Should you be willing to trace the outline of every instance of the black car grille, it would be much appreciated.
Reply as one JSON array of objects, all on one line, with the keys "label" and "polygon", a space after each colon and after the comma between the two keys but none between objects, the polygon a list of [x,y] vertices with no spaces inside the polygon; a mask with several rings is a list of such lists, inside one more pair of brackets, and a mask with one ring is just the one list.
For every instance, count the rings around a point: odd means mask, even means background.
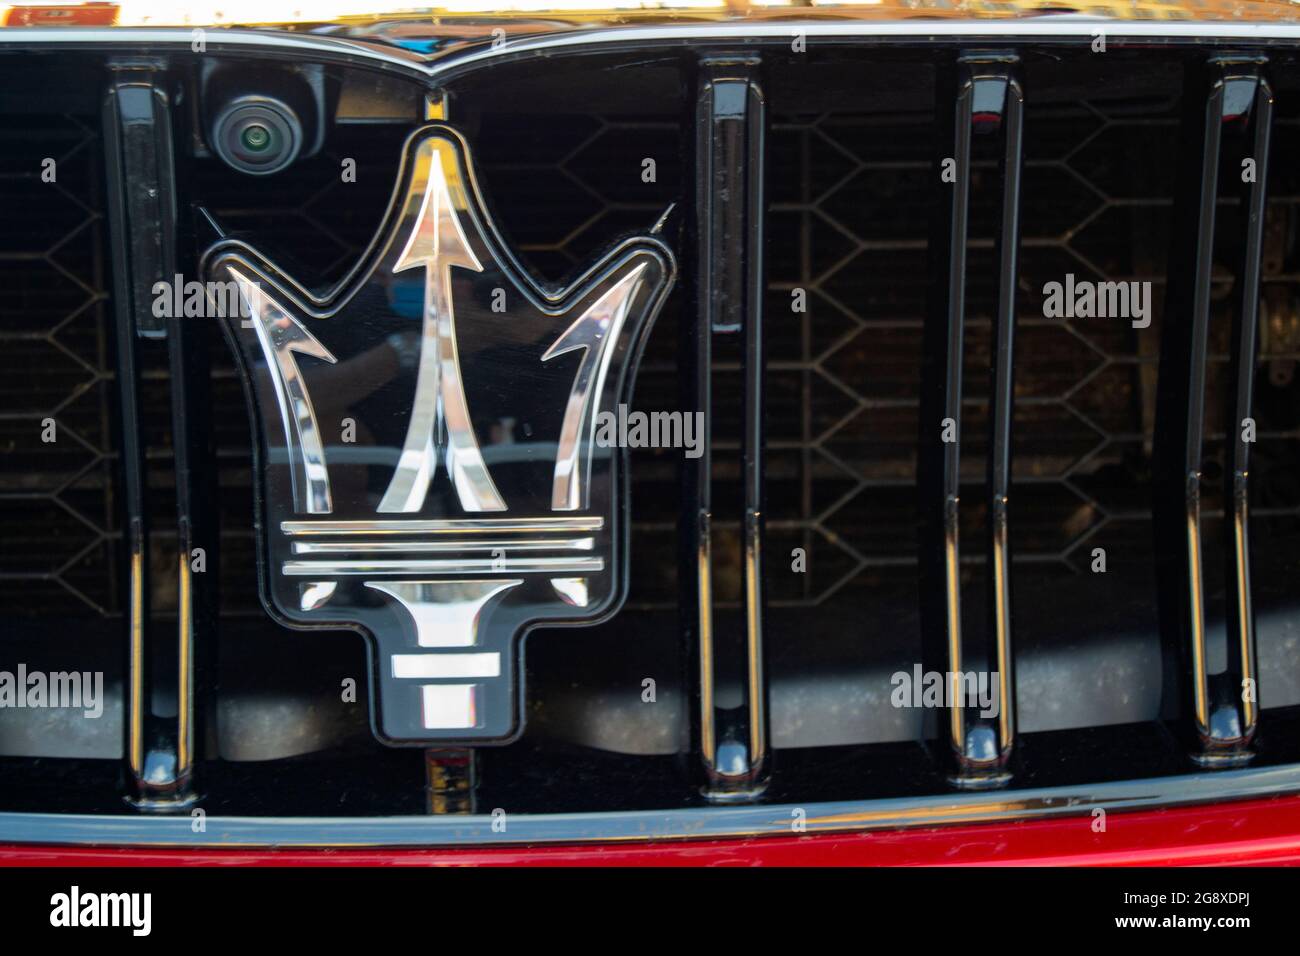
[{"label": "black car grille", "polygon": [[[1154,515],[1163,457],[1157,426],[1167,290],[1194,278],[1169,265],[1176,216],[1198,208],[1175,174],[1192,76],[1221,44],[1089,54],[1082,47],[1014,45],[1025,95],[1010,462],[1009,569],[1019,730],[1005,787],[1031,807],[1057,810],[1048,788],[1087,790],[1158,778],[1169,801],[1248,791],[1256,773],[1276,792],[1300,756],[1300,600],[1292,583],[1300,562],[1300,221],[1293,159],[1300,134],[1300,72],[1290,51],[1273,51],[1264,69],[1277,99],[1268,176],[1250,474],[1250,551],[1262,715],[1250,765],[1203,779],[1188,758],[1186,689],[1157,565],[1180,547]],[[942,136],[955,111],[943,78],[967,49],[950,44],[791,55],[779,44],[754,68],[766,95],[763,626],[774,760],[759,805],[904,799],[920,807],[954,789],[941,716],[890,705],[891,675],[935,659],[923,646],[935,597],[925,570],[936,554],[925,530],[925,435],[936,289],[933,232],[950,194],[935,170]],[[312,634],[312,666],[301,666],[304,637],[272,622],[258,599],[250,424],[236,367],[212,322],[207,337],[212,441],[201,461],[216,489],[201,505],[218,531],[214,659],[198,707],[207,718],[197,777],[207,813],[246,816],[448,815],[503,806],[522,814],[703,808],[697,779],[693,570],[682,553],[691,488],[676,450],[633,451],[631,596],[612,623],[541,634],[528,643],[528,733],[519,743],[475,755],[472,785],[462,756],[387,749],[372,739],[363,710],[338,701],[340,681],[367,672],[361,639],[351,632]],[[67,92],[68,114],[49,118],[6,98],[0,185],[10,212],[0,230],[0,375],[6,398],[0,413],[0,668],[103,670],[111,703],[97,728],[0,708],[0,812],[121,812],[128,545],[123,529],[122,409],[118,398],[100,99],[108,81],[101,54],[88,55],[93,94]],[[680,408],[693,299],[694,112],[698,53],[647,52],[517,61],[454,79],[450,119],[467,134],[492,211],[527,266],[546,281],[562,281],[625,233],[646,231],[663,216],[685,274],[658,319],[638,375],[634,405],[647,410]],[[320,153],[271,178],[248,178],[193,150],[192,116],[176,111],[176,161],[182,212],[198,205],[325,285],[343,276],[374,233],[393,184],[401,141],[419,120],[334,124]],[[996,358],[1000,170],[988,149],[972,159],[961,409],[959,599],[970,634],[987,619],[988,431],[999,410],[987,378]],[[1222,492],[1233,363],[1230,313],[1242,282],[1234,261],[1242,207],[1225,176],[1219,198],[1206,369],[1203,540],[1210,673],[1225,669],[1232,511]],[[744,488],[745,355],[716,349],[712,357],[713,614],[727,660],[742,660],[746,629]],[[151,611],[161,627],[175,623],[175,482],[166,349],[149,344],[137,369],[151,539]],[[1125,320],[1045,318],[1043,287],[1072,273],[1078,280],[1152,283],[1152,327],[1140,333]],[[179,92],[197,76],[182,53],[161,74]],[[740,676],[722,673],[719,695],[745,709]],[[164,651],[155,663],[164,695],[176,664]],[[57,157],[57,185],[40,182],[43,157]],[[43,418],[56,420],[60,440],[41,442]],[[645,677],[659,685],[652,708],[639,697]],[[365,67],[331,63],[335,84]],[[0,69],[29,71],[37,61],[12,56]],[[346,158],[358,161],[356,183],[339,180]]]},{"label": "black car grille", "polygon": [[[19,614],[44,615],[71,605],[91,614],[110,615],[119,612],[116,555],[110,544],[116,533],[117,507],[113,493],[113,411],[109,401],[113,376],[111,336],[106,300],[99,145],[95,129],[82,118],[60,115],[26,119],[8,128],[3,151],[6,158],[3,184],[6,206],[15,211],[4,230],[4,362],[4,574],[0,581],[6,607]],[[33,194],[45,156],[56,162],[63,175],[43,194]],[[36,422],[54,416],[68,441],[42,442]]]}]

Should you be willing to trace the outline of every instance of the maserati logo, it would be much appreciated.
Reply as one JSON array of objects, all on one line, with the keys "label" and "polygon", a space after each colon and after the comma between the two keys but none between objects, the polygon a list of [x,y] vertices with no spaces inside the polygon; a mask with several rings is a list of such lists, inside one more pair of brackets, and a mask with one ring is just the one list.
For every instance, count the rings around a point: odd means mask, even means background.
[{"label": "maserati logo", "polygon": [[249,385],[257,428],[258,514],[264,601],[273,614],[296,628],[355,628],[370,636],[372,720],[379,738],[396,744],[505,743],[522,731],[522,635],[535,625],[593,623],[613,613],[625,592],[626,522],[625,466],[620,451],[595,441],[596,420],[627,399],[640,347],[673,278],[672,254],[653,236],[623,241],[568,289],[547,289],[533,282],[504,246],[479,195],[464,139],[447,125],[429,125],[409,137],[393,200],[374,242],[353,271],[335,288],[318,296],[242,241],[222,240],[203,256],[207,280],[235,284],[244,307],[223,319]]}]

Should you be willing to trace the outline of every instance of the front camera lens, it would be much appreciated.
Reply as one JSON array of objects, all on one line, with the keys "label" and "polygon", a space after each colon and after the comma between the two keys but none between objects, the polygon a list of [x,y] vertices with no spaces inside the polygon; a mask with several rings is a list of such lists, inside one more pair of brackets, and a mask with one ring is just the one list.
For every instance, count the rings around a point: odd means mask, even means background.
[{"label": "front camera lens", "polygon": [[272,137],[270,131],[264,126],[258,124],[248,126],[242,133],[241,137],[243,145],[249,150],[257,152],[263,151],[269,146]]},{"label": "front camera lens", "polygon": [[283,170],[295,160],[304,141],[302,126],[293,110],[283,103],[268,97],[250,95],[232,100],[214,121],[211,142],[217,155],[233,168],[252,175],[267,175]]}]

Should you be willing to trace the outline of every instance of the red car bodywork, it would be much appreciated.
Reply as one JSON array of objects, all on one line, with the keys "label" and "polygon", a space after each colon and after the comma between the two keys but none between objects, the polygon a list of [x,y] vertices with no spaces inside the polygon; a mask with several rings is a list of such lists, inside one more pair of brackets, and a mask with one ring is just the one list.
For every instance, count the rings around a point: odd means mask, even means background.
[{"label": "red car bodywork", "polygon": [[0,846],[0,865],[149,866],[169,865],[358,866],[425,865],[669,866],[678,865],[792,866],[933,865],[1089,866],[1232,865],[1300,865],[1300,795],[1163,810],[1108,814],[1103,833],[1091,816],[1025,822],[713,841],[688,841],[462,849],[220,849]]}]

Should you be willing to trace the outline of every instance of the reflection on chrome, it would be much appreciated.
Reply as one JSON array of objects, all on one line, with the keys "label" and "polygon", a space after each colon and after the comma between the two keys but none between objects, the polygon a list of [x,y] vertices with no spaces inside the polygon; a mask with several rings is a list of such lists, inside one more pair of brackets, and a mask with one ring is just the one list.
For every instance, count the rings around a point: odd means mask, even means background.
[{"label": "reflection on chrome", "polygon": [[478,726],[478,700],[479,684],[426,684],[421,686],[422,712],[422,724],[426,730],[469,730]]},{"label": "reflection on chrome", "polygon": [[574,577],[572,578],[551,578],[551,584],[555,591],[565,603],[577,607],[586,607],[590,601],[588,579],[584,577]]},{"label": "reflection on chrome", "polygon": [[293,554],[391,552],[412,554],[427,553],[449,553],[510,551],[589,551],[594,549],[594,537],[564,539],[489,539],[422,541],[329,541],[325,542],[293,541],[291,548]]},{"label": "reflection on chrome", "polygon": [[468,647],[476,645],[480,616],[490,601],[524,582],[520,579],[509,580],[421,581],[383,582],[367,581],[364,586],[390,596],[406,610],[415,625],[417,642],[420,647]]},{"label": "reflection on chrome", "polygon": [[517,559],[495,558],[472,558],[381,560],[375,559],[334,561],[316,560],[285,561],[281,572],[288,576],[305,576],[424,573],[486,573],[495,574],[536,572],[541,573],[589,573],[603,571],[605,562],[600,558],[576,558],[546,557]]},{"label": "reflection on chrome", "polygon": [[422,267],[425,271],[425,295],[422,339],[414,402],[401,458],[377,511],[416,513],[422,508],[446,437],[446,466],[463,509],[470,512],[508,510],[492,480],[477,443],[464,392],[457,350],[451,276],[453,266],[479,273],[484,270],[468,244],[457,211],[468,204],[451,144],[432,139],[420,145],[406,202],[406,211],[419,195],[421,208],[393,272]]},{"label": "reflection on chrome", "polygon": [[328,514],[333,510],[324,450],[310,397],[293,353],[305,354],[332,364],[336,362],[335,357],[283,307],[265,294],[259,285],[231,266],[230,271],[249,309],[251,324],[256,333],[269,373],[274,381],[289,459],[295,511],[316,514]]},{"label": "reflection on chrome", "polygon": [[[556,341],[542,357],[542,362],[579,349],[584,350],[567,403],[559,440],[553,483],[552,510],[571,511],[589,506],[589,476],[594,439],[595,417],[609,367],[631,302],[640,284],[645,267],[643,263],[623,277],[580,316]],[[585,442],[585,455],[580,453]]]},{"label": "reflection on chrome", "polygon": [[300,610],[309,611],[318,609],[326,604],[334,594],[337,588],[337,582],[331,581],[320,581],[302,584],[300,588]]},{"label": "reflection on chrome", "polygon": [[399,679],[443,679],[496,678],[501,676],[501,656],[499,652],[482,652],[478,653],[403,654],[396,654],[391,657],[392,677]]},{"label": "reflection on chrome", "polygon": [[548,517],[505,519],[497,518],[465,519],[363,520],[326,521],[283,521],[280,529],[287,535],[330,535],[490,533],[494,534],[598,531],[604,527],[604,518],[598,517]]}]

